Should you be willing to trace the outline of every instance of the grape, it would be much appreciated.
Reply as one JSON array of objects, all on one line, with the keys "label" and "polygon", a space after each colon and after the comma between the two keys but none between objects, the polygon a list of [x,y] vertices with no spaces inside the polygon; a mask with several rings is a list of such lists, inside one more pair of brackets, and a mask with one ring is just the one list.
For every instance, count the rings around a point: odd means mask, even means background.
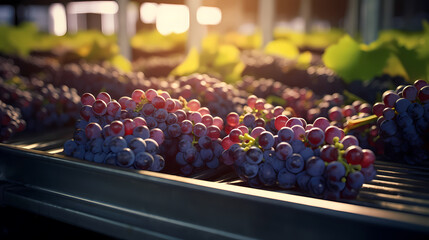
[{"label": "grape", "polygon": [[348,148],[347,148],[344,154],[345,158],[346,159],[348,163],[356,165],[356,164],[360,164],[362,162],[364,154],[363,155],[362,149],[358,146],[352,146]]},{"label": "grape", "polygon": [[362,150],[363,154],[363,158],[360,164],[363,167],[361,168],[365,168],[374,163],[375,159],[376,158],[374,153],[370,150],[368,149],[364,149]]},{"label": "grape", "polygon": [[280,115],[275,118],[275,127],[278,131],[279,130],[284,127],[285,127],[287,122],[288,122],[289,118],[288,117],[284,115]]},{"label": "grape", "polygon": [[258,141],[259,145],[264,149],[272,149],[270,148],[274,146],[274,137],[272,133],[267,131],[263,131],[259,136]]},{"label": "grape", "polygon": [[311,177],[304,171],[300,173],[296,176],[296,182],[299,188],[306,192],[310,191],[309,190],[308,185],[309,180],[310,182]]},{"label": "grape", "polygon": [[158,145],[160,145],[164,142],[165,138],[164,134],[162,130],[157,128],[154,128],[150,130],[150,138],[148,139],[152,139],[156,141]]},{"label": "grape", "polygon": [[207,127],[202,123],[196,123],[194,126],[194,130],[193,132],[195,136],[199,138],[205,136],[207,132]]},{"label": "grape", "polygon": [[252,146],[246,153],[246,158],[247,162],[251,163],[256,165],[262,162],[263,158],[263,152],[258,148],[254,146]]},{"label": "grape", "polygon": [[356,171],[351,173],[347,176],[347,183],[348,187],[353,188],[351,189],[356,189],[356,190],[361,188],[365,180],[364,176],[363,175],[360,171]]},{"label": "grape", "polygon": [[233,112],[229,114],[228,115],[226,119],[226,121],[230,126],[234,127],[238,125],[239,123],[239,115],[236,113]]},{"label": "grape", "polygon": [[302,121],[299,118],[293,117],[288,120],[287,121],[285,126],[290,128],[291,127],[296,125],[303,126],[303,125]]},{"label": "grape", "polygon": [[141,152],[145,152],[146,148],[146,143],[143,139],[138,137],[134,137],[129,143],[128,145],[131,150],[136,154]]},{"label": "grape", "polygon": [[325,135],[322,129],[315,127],[312,128],[306,133],[306,137],[311,145],[315,147],[319,146],[323,143],[325,139]]},{"label": "grape", "polygon": [[278,178],[278,185],[282,188],[289,189],[294,187],[296,182],[296,175],[289,172],[284,168],[283,169],[279,171],[277,178]]},{"label": "grape", "polygon": [[321,129],[323,131],[325,131],[327,127],[331,126],[330,125],[329,120],[327,118],[323,117],[320,117],[316,119],[313,123],[313,127]]},{"label": "grape", "polygon": [[71,139],[67,140],[64,144],[64,154],[68,156],[72,156],[73,153],[76,149],[78,145],[76,143],[73,139]]},{"label": "grape", "polygon": [[324,180],[322,177],[318,176],[316,177],[311,177],[307,185],[308,188],[310,193],[314,195],[318,196],[322,195],[325,190],[326,185]]},{"label": "grape", "polygon": [[110,102],[111,100],[111,96],[106,92],[101,92],[97,95],[96,100],[100,100],[104,102],[106,104]]},{"label": "grape", "polygon": [[128,148],[123,148],[117,152],[116,163],[118,166],[123,167],[129,167],[134,164],[135,156],[132,150]]},{"label": "grape", "polygon": [[137,89],[133,91],[131,97],[134,102],[138,103],[142,102],[140,101],[146,98],[144,91],[140,89]]},{"label": "grape", "polygon": [[120,136],[115,136],[117,137],[113,137],[109,142],[109,147],[111,152],[117,153],[121,150],[127,147],[127,143],[125,139],[124,138]]},{"label": "grape", "polygon": [[300,172],[304,169],[305,164],[304,160],[300,154],[294,153],[291,156],[286,159],[286,169],[290,172],[294,174],[296,174]]},{"label": "grape", "polygon": [[95,99],[94,95],[93,95],[90,93],[84,93],[81,97],[81,101],[82,105],[88,105],[92,106],[96,99]]},{"label": "grape", "polygon": [[264,133],[265,129],[262,127],[255,127],[251,132],[251,137],[256,138],[260,136],[263,131]]},{"label": "grape", "polygon": [[330,126],[326,128],[325,133],[325,142],[329,144],[334,144],[333,138],[338,137],[339,140],[342,140],[344,136],[344,131],[341,129],[335,126]]},{"label": "grape", "polygon": [[154,156],[153,154],[154,160],[153,164],[149,167],[149,170],[158,172],[162,170],[164,168],[165,164],[165,160],[161,155],[155,154]]},{"label": "grape", "polygon": [[261,163],[259,166],[259,171],[258,175],[260,182],[266,186],[271,186],[275,184],[276,182],[277,177],[276,173],[271,165],[267,163]]},{"label": "grape", "polygon": [[386,107],[388,107],[393,108],[395,103],[399,98],[399,95],[392,91],[387,91],[382,94],[383,101]]},{"label": "grape", "polygon": [[305,165],[305,169],[307,173],[308,174],[313,177],[323,176],[322,175],[325,170],[325,166],[324,162],[321,158],[313,156],[313,157],[310,158],[306,160]]},{"label": "grape", "polygon": [[280,129],[277,134],[279,138],[280,141],[285,142],[290,142],[295,139],[295,134],[293,130],[291,128],[287,127],[284,127]]},{"label": "grape", "polygon": [[100,125],[96,123],[90,123],[86,126],[85,131],[86,137],[91,140],[92,139],[99,138],[101,137],[101,133],[102,129]]},{"label": "grape", "polygon": [[144,151],[143,151],[136,153],[135,157],[134,166],[136,169],[141,170],[147,170],[153,165],[154,161],[154,157],[150,154]]},{"label": "grape", "polygon": [[409,85],[405,87],[404,88],[402,91],[402,96],[406,99],[410,101],[412,101],[416,100],[418,91],[416,87],[412,85]]},{"label": "grape", "polygon": [[320,153],[320,158],[326,162],[333,162],[338,160],[339,154],[338,149],[331,145],[325,145],[321,148]]},{"label": "grape", "polygon": [[326,175],[328,180],[336,182],[340,181],[345,175],[346,177],[346,170],[343,164],[337,161],[332,161],[334,162],[330,162],[326,167]]},{"label": "grape", "polygon": [[292,126],[291,130],[292,129],[294,133],[294,139],[297,140],[303,140],[305,137],[305,130],[302,126],[298,125],[294,125],[296,126]]},{"label": "grape", "polygon": [[293,154],[293,150],[290,144],[286,142],[280,142],[276,147],[276,155],[279,159],[284,160],[285,160]]},{"label": "grape", "polygon": [[185,120],[181,123],[183,124],[181,126],[182,134],[189,134],[191,133],[193,129],[193,125],[191,121],[187,120]]}]

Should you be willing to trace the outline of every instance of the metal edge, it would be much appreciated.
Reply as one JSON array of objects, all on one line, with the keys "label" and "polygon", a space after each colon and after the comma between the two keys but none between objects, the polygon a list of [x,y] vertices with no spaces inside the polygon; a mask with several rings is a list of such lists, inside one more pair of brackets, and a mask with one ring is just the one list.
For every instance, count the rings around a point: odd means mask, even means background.
[{"label": "metal edge", "polygon": [[[1,177],[8,181],[23,184],[28,187],[44,189],[93,201],[123,207],[138,212],[143,212],[181,221],[206,226],[228,232],[238,232],[250,237],[259,237],[267,235],[266,230],[255,231],[254,227],[261,225],[257,219],[261,218],[284,227],[268,233],[274,236],[283,232],[287,229],[302,235],[299,225],[309,221],[316,222],[321,226],[311,228],[314,233],[304,233],[304,235],[315,236],[332,235],[323,228],[327,220],[333,221],[338,225],[344,225],[342,229],[348,229],[348,224],[359,223],[369,230],[384,229],[396,236],[401,233],[412,234],[416,236],[429,234],[429,222],[427,217],[325,200],[263,190],[224,184],[147,171],[136,171],[92,163],[35,150],[22,149],[17,147],[0,144],[0,152],[3,152],[0,162]],[[94,190],[89,186],[80,189],[68,188],[64,186],[72,179],[80,183],[90,180],[96,181],[100,177],[122,181],[119,188],[108,188],[103,190],[102,186],[104,181],[99,181]],[[232,227],[227,224],[212,220],[211,216],[227,217],[226,222],[235,221],[239,226]],[[136,187],[146,187],[151,196],[145,196],[133,193]],[[133,200],[127,203],[118,199],[117,194]],[[234,207],[218,203],[236,202]],[[114,190],[121,193],[111,195],[106,192]],[[143,200],[142,206],[134,205]],[[47,170],[51,174],[43,174],[43,170]],[[52,183],[52,177],[60,177]],[[187,201],[191,206],[183,205]],[[197,197],[200,201],[196,201],[193,197]],[[266,208],[264,213],[260,208]],[[201,212],[202,208],[208,212]],[[281,213],[285,214],[285,218],[282,217]],[[31,171],[27,168],[31,165]],[[79,175],[83,173],[89,176]]]}]

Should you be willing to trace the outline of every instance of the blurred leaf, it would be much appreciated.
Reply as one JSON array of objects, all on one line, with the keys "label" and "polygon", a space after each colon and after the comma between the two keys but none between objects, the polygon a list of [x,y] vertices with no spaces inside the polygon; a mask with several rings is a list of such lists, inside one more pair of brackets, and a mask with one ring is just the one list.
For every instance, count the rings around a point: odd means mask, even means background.
[{"label": "blurred leaf", "polygon": [[294,59],[298,57],[299,53],[299,49],[291,41],[285,40],[275,40],[268,43],[265,48],[265,53],[267,54],[276,55],[289,59]]},{"label": "blurred leaf", "polygon": [[184,76],[189,75],[196,72],[199,68],[200,66],[199,54],[197,49],[196,48],[192,48],[189,52],[185,60],[179,65],[171,71],[170,75],[175,76]]},{"label": "blurred leaf", "polygon": [[305,51],[298,56],[296,66],[301,69],[306,69],[310,66],[312,59],[312,53],[308,51]]},{"label": "blurred leaf", "polygon": [[109,60],[110,63],[117,68],[125,72],[131,72],[132,70],[132,65],[130,61],[123,56],[118,54],[111,58]]},{"label": "blurred leaf", "polygon": [[245,68],[245,64],[242,62],[240,62],[236,64],[235,65],[231,72],[226,75],[224,79],[224,81],[231,84],[236,83],[240,81],[241,81],[242,77],[242,72],[243,72]]},{"label": "blurred leaf", "polygon": [[398,58],[402,64],[407,73],[411,82],[417,79],[427,79],[428,71],[427,72],[429,63],[427,59],[422,59],[419,55],[417,51],[417,49],[408,49],[405,47],[399,46],[397,47],[397,51],[396,53]]},{"label": "blurred leaf", "polygon": [[146,52],[168,51],[178,47],[184,47],[186,43],[186,39],[187,37],[186,33],[178,34],[170,34],[165,36],[161,34],[155,29],[153,30],[148,30],[140,31],[131,38],[130,43],[133,48],[142,50]]},{"label": "blurred leaf", "polygon": [[224,44],[219,46],[216,56],[213,62],[213,66],[216,67],[222,67],[224,66],[233,64],[234,65],[240,62],[240,52],[238,48],[232,45],[228,44]]},{"label": "blurred leaf", "polygon": [[285,106],[287,104],[286,100],[281,97],[273,95],[269,95],[266,99],[266,102],[271,104],[281,106]]},{"label": "blurred leaf", "polygon": [[327,48],[322,58],[324,63],[327,67],[332,69],[347,82],[355,80],[368,80],[377,75],[381,74],[386,64],[390,52],[384,48],[379,48],[368,50],[363,48],[368,48],[367,46],[361,45],[350,37],[349,35],[345,35],[338,43]]},{"label": "blurred leaf", "polygon": [[383,73],[387,74],[391,76],[401,76],[408,81],[409,81],[409,77],[406,70],[405,69],[399,58],[398,58],[395,54],[391,53],[387,61],[387,63],[384,69],[383,68]]},{"label": "blurred leaf", "polygon": [[208,34],[202,41],[201,48],[201,55],[200,59],[202,67],[203,66],[205,66],[213,62],[216,57],[220,41],[220,36],[217,34]]}]

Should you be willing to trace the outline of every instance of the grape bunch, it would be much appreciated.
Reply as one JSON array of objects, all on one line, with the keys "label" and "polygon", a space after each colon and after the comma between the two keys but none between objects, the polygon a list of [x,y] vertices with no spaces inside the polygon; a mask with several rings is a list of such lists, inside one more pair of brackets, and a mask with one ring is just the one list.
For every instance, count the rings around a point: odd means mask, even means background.
[{"label": "grape bunch", "polygon": [[60,127],[73,124],[79,116],[80,98],[75,89],[63,85],[58,89],[51,84],[47,84],[42,80],[35,78],[29,79],[20,75],[12,75],[5,74],[12,77],[8,79],[4,79],[0,78],[0,100],[19,109],[22,113],[22,117],[26,122],[25,130],[33,131],[46,129],[48,127]]},{"label": "grape bunch", "polygon": [[202,106],[209,108],[212,114],[225,119],[228,113],[233,112],[242,112],[242,108],[246,103],[247,93],[239,90],[232,85],[225,83],[218,79],[205,74],[192,74],[192,75],[181,77],[170,82],[170,91],[173,97],[177,98],[180,96],[186,99],[186,100],[195,99],[199,100]]},{"label": "grape bunch", "polygon": [[384,152],[386,156],[393,160],[404,161],[410,164],[420,164],[429,160],[429,84],[423,80],[416,80],[414,84],[402,85],[398,86],[395,90],[389,90],[384,92],[382,96],[383,102],[378,102],[374,104],[373,109],[374,114],[378,117],[377,122],[380,137],[383,141],[384,145]]},{"label": "grape bunch", "polygon": [[81,118],[76,124],[76,129],[72,139],[67,140],[64,145],[64,153],[65,155],[89,161],[142,170],[161,171],[165,165],[165,160],[159,153],[159,145],[163,142],[164,136],[161,130],[153,126],[150,130],[148,124],[144,118],[137,116],[139,114],[134,111],[143,98],[144,92],[140,90],[132,94],[134,98],[126,97],[125,96],[117,101],[110,96],[107,92],[101,92],[95,97],[90,93],[86,93],[82,95],[81,100],[83,106],[80,111]]},{"label": "grape bunch", "polygon": [[[119,166],[125,165],[119,162],[117,145],[127,152],[127,159],[131,162],[137,161],[137,154],[134,143],[141,147],[153,155],[153,158],[162,163],[162,167],[149,168],[149,170],[159,171],[167,164],[172,168],[177,167],[184,176],[205,168],[217,168],[219,164],[219,158],[222,151],[220,141],[223,125],[222,117],[212,116],[207,107],[202,107],[199,101],[195,99],[188,101],[182,98],[178,99],[171,98],[168,92],[160,90],[149,89],[145,91],[136,88],[130,96],[123,96],[117,101],[106,92],[100,92],[96,97],[89,93],[83,94],[81,98],[83,106],[80,112],[82,119],[77,122],[75,135],[74,139],[68,141],[69,149],[64,146],[64,150],[67,155],[86,159],[91,161],[104,162],[108,161]],[[105,147],[103,153],[97,152],[101,156],[95,160],[94,152],[101,149],[97,147],[95,151],[90,147],[96,141],[98,146],[102,143]],[[84,154],[80,145],[88,145]],[[130,163],[126,166],[141,169]],[[175,162],[168,162],[171,158]],[[147,144],[141,144],[142,140]],[[109,161],[108,157],[113,157]]]},{"label": "grape bunch", "polygon": [[277,133],[272,132],[261,126],[250,129],[245,126],[240,126],[231,130],[229,134],[222,139],[222,145],[224,149],[221,160],[226,165],[233,166],[239,177],[245,182],[254,187],[269,187],[276,186],[286,189],[297,189],[315,196],[330,199],[355,198],[363,184],[372,180],[377,173],[373,165],[376,156],[370,149],[362,149],[359,145],[357,138],[351,135],[346,136],[341,128],[331,125],[328,119],[323,117],[317,118],[312,124],[308,124],[302,119],[295,117],[290,118],[285,115],[279,115],[275,118],[274,123]]},{"label": "grape bunch", "polygon": [[271,104],[266,102],[265,98],[259,98],[254,95],[250,95],[247,99],[247,103],[243,109],[244,113],[240,115],[235,112],[231,112],[227,115],[224,129],[226,134],[228,134],[235,128],[247,128],[252,129],[258,127],[264,128],[273,132],[277,131],[274,125],[274,118],[282,114],[286,114],[290,116],[292,114],[280,106],[274,106]]},{"label": "grape bunch", "polygon": [[17,133],[24,131],[26,127],[26,122],[22,117],[21,112],[19,108],[16,108],[11,105],[5,103],[0,100],[0,142],[3,142],[8,140]]}]

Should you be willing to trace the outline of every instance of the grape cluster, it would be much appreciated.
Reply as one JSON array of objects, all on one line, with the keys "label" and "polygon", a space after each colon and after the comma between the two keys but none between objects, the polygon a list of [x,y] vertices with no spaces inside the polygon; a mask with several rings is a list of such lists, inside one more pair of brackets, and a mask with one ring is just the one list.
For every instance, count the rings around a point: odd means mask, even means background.
[{"label": "grape cluster", "polygon": [[381,98],[380,94],[390,89],[394,89],[398,86],[407,84],[406,80],[400,76],[391,76],[387,74],[382,74],[384,75],[374,77],[368,81],[356,80],[351,82],[346,85],[346,90],[357,96],[358,96],[368,103],[373,104],[377,102]]},{"label": "grape cluster", "polygon": [[86,93],[81,96],[82,107],[80,111],[81,118],[76,124],[76,129],[72,139],[67,140],[64,145],[64,155],[95,162],[142,170],[161,171],[165,165],[165,160],[159,153],[159,145],[163,142],[164,136],[161,130],[153,126],[149,129],[148,124],[144,118],[138,116],[139,114],[135,111],[136,107],[142,105],[141,101],[145,98],[144,91],[138,90],[133,93],[132,98],[124,96],[117,101],[110,96],[107,92],[101,92],[95,97],[90,93]]},{"label": "grape cluster", "polygon": [[76,90],[63,85],[55,88],[52,84],[44,82],[44,79],[40,79],[35,77],[29,78],[22,76],[18,67],[10,62],[6,61],[0,63],[0,100],[19,109],[22,114],[22,118],[27,122],[25,130],[42,130],[48,127],[59,127],[71,124],[79,117],[80,98]]},{"label": "grape cluster", "polygon": [[139,71],[143,72],[145,76],[149,78],[152,77],[160,78],[161,77],[167,77],[172,70],[179,65],[183,61],[184,57],[181,55],[169,55],[167,56],[153,56],[145,58],[140,58],[134,61],[133,62],[133,71],[137,72]]},{"label": "grape cluster", "polygon": [[17,133],[24,131],[26,127],[26,122],[22,117],[20,109],[12,106],[5,103],[0,100],[0,142],[3,142],[8,140],[14,135]]},{"label": "grape cluster", "polygon": [[170,91],[172,95],[177,98],[180,96],[186,99],[186,100],[195,99],[199,100],[203,106],[209,108],[213,115],[218,116],[224,119],[229,112],[242,112],[242,108],[246,103],[246,99],[249,94],[243,91],[238,90],[232,85],[225,83],[218,79],[205,74],[194,74],[189,76],[181,77],[170,82]]},{"label": "grape cluster", "polygon": [[319,117],[312,124],[308,124],[301,118],[293,117],[289,118],[285,115],[279,115],[273,119],[277,134],[260,126],[250,129],[237,123],[237,128],[232,129],[228,135],[222,139],[222,146],[225,150],[222,154],[222,162],[227,165],[233,166],[240,178],[251,186],[256,187],[265,187],[276,186],[286,189],[298,189],[312,195],[329,199],[350,198],[355,198],[363,184],[372,180],[377,173],[373,165],[376,155],[370,150],[361,148],[356,137],[349,135],[345,136],[344,132],[341,128],[331,125],[327,118]]},{"label": "grape cluster", "polygon": [[[201,107],[201,103],[195,99],[188,101],[182,98],[178,99],[171,97],[167,91],[148,89],[146,92],[140,89],[135,89],[130,96],[123,96],[117,102],[106,92],[101,92],[95,97],[91,93],[86,93],[81,96],[83,106],[80,112],[82,119],[77,123],[74,139],[68,141],[70,149],[65,144],[64,149],[67,155],[98,162],[104,162],[108,161],[119,166],[124,166],[138,168],[133,164],[118,163],[118,161],[126,161],[118,158],[118,146],[125,150],[130,163],[138,160],[136,151],[141,151],[141,147],[161,162],[163,167],[149,168],[149,170],[159,171],[164,167],[165,159],[175,161],[168,164],[171,169],[176,166],[184,176],[206,168],[217,168],[219,164],[219,159],[222,149],[220,142],[223,126],[223,119],[217,116],[213,117],[207,107]],[[104,153],[96,152],[102,155],[95,161],[94,151],[102,151],[98,147],[91,149],[93,142],[97,142],[97,146],[102,143],[106,146]],[[81,152],[84,147],[78,147],[87,144],[85,155]]]},{"label": "grape cluster", "polygon": [[374,114],[378,116],[377,123],[379,130],[379,135],[383,141],[384,145],[384,154],[392,159],[406,162],[410,164],[419,164],[429,160],[429,84],[423,80],[417,80],[411,85],[400,85],[394,90],[385,91],[382,96],[384,102],[378,102],[374,104],[373,109]]}]

